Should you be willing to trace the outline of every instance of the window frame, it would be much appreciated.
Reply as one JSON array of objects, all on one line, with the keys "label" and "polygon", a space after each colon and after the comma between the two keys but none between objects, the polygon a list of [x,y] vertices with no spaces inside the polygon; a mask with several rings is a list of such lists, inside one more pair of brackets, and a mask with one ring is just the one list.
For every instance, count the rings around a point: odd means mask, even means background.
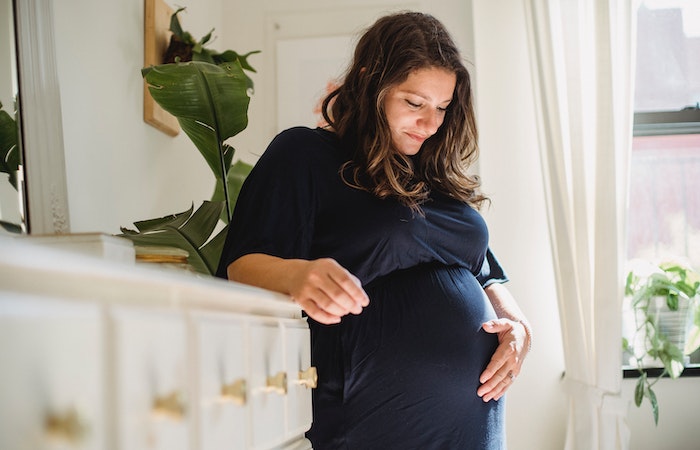
[{"label": "window frame", "polygon": [[[685,108],[679,111],[660,111],[634,112],[633,137],[678,135],[689,134],[700,134],[700,107],[695,106]],[[700,363],[691,363],[685,367],[680,377],[700,377]],[[623,378],[638,378],[640,374],[638,370],[627,365],[623,362],[622,366],[623,374]],[[643,368],[642,371],[646,373],[649,377],[657,377],[663,373],[663,368]],[[695,352],[700,352],[700,349]]]},{"label": "window frame", "polygon": [[700,134],[700,108],[696,106],[685,108],[679,111],[663,111],[635,112],[634,117],[633,136],[656,136],[669,135],[692,134]]}]

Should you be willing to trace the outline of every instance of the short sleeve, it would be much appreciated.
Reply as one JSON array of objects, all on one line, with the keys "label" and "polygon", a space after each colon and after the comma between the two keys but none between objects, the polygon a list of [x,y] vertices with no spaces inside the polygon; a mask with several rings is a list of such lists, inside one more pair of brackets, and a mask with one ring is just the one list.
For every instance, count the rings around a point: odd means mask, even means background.
[{"label": "short sleeve", "polygon": [[309,144],[303,142],[308,135],[298,130],[281,132],[270,144],[245,180],[237,200],[217,271],[217,277],[227,278],[226,269],[231,262],[244,255],[254,253],[262,253],[283,258],[308,258],[312,234],[315,199],[312,166],[308,151]]},{"label": "short sleeve", "polygon": [[509,280],[504,270],[489,247],[487,249],[480,273],[476,277],[479,282],[484,288],[494,283],[504,283]]}]

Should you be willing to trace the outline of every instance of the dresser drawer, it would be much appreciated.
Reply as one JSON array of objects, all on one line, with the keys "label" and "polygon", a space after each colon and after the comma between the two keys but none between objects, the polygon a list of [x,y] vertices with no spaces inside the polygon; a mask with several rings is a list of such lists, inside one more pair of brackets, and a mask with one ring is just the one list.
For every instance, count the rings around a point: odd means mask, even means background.
[{"label": "dresser drawer", "polygon": [[191,392],[191,376],[188,362],[187,327],[185,317],[179,313],[153,311],[142,309],[117,308],[112,311],[113,351],[114,355],[113,382],[116,389],[114,394],[117,449],[124,450],[156,449],[161,450],[182,450],[190,448]]},{"label": "dresser drawer", "polygon": [[312,389],[316,387],[317,381],[316,368],[311,366],[310,347],[310,332],[305,322],[297,321],[283,321],[283,328],[285,347],[285,369],[289,376],[288,398],[286,410],[286,434],[291,437],[301,435],[310,428],[312,421]]},{"label": "dresser drawer", "polygon": [[104,328],[101,310],[95,305],[58,300],[43,300],[33,296],[0,292],[0,400],[0,448],[9,450],[66,449],[102,449],[106,447],[103,410],[104,388],[102,378],[104,367]]},{"label": "dresser drawer", "polygon": [[197,378],[198,404],[197,417],[199,450],[212,450],[228,448],[235,449],[247,448],[249,439],[248,433],[250,420],[248,404],[249,400],[248,356],[247,347],[247,325],[245,320],[235,315],[198,313],[192,314],[192,321]]},{"label": "dresser drawer", "polygon": [[260,321],[251,321],[249,328],[250,350],[250,401],[252,425],[252,449],[264,449],[273,447],[282,443],[285,439],[285,411],[288,388],[288,375],[284,368],[283,345],[283,330],[278,321]]}]

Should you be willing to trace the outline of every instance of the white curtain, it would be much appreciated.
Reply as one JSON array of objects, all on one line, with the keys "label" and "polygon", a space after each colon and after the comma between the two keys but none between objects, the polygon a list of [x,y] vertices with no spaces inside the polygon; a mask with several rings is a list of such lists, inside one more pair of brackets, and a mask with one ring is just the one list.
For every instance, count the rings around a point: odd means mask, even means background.
[{"label": "white curtain", "polygon": [[621,305],[623,281],[625,215],[628,164],[632,136],[634,60],[636,17],[636,0],[524,0],[537,108],[542,165],[565,354],[565,386],[569,399],[566,450],[628,449],[629,433],[626,422],[628,403],[621,398]]}]

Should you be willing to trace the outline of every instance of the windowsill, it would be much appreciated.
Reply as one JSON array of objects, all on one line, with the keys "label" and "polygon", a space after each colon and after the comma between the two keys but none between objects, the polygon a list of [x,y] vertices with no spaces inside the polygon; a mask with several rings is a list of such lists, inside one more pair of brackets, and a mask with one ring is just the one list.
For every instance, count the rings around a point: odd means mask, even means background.
[{"label": "windowsill", "polygon": [[[686,366],[682,373],[681,373],[680,377],[700,377],[700,364],[691,364]],[[628,365],[623,368],[623,378],[639,378],[639,371],[635,368],[630,368]],[[646,372],[649,377],[657,377],[662,373],[663,369],[661,368],[647,368],[642,370]]]}]

